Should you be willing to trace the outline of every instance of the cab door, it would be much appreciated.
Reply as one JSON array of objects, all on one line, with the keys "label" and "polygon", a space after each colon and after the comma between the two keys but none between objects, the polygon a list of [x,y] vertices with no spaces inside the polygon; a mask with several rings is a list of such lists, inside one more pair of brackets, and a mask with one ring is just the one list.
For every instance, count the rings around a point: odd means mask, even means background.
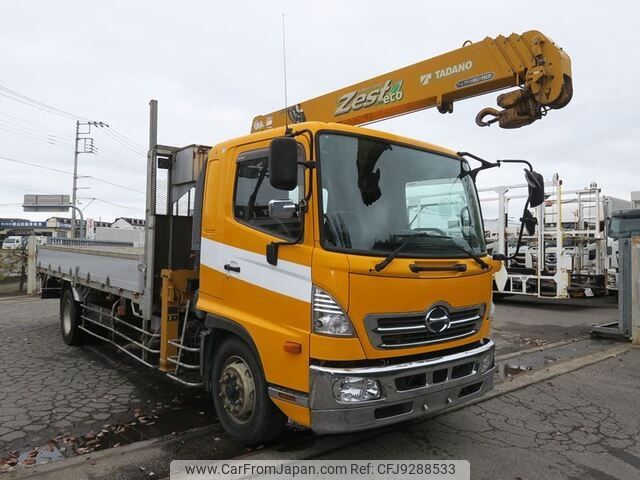
[{"label": "cab door", "polygon": [[[241,324],[250,334],[257,346],[268,383],[308,392],[308,373],[313,225],[309,212],[303,226],[300,203],[305,193],[305,173],[303,165],[299,167],[298,187],[290,192],[277,189],[270,185],[268,167],[268,141],[241,146],[230,152],[231,157],[229,177],[233,188],[226,202],[224,232],[219,248],[220,268],[225,274],[225,316]],[[280,245],[277,265],[268,264],[266,257],[266,246],[273,242],[293,242],[300,236],[305,237],[295,245]],[[274,203],[286,206],[291,215],[288,219],[272,215]],[[302,353],[289,353],[284,350],[285,342],[295,342],[302,346]],[[300,144],[300,161],[306,158],[305,148]]]},{"label": "cab door", "polygon": [[216,245],[220,243],[222,236],[223,199],[225,192],[222,171],[221,160],[213,155],[208,161],[204,172],[205,176],[201,202],[199,202],[201,210],[201,229],[200,294],[199,302],[204,303],[198,307],[211,312],[217,312],[224,298],[224,290],[225,280],[223,272],[215,268],[218,251]]}]

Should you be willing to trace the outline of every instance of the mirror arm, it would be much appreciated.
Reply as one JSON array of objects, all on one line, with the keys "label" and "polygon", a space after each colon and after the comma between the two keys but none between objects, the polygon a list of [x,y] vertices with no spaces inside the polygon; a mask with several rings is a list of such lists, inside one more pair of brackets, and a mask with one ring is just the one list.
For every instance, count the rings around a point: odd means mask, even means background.
[{"label": "mirror arm", "polygon": [[500,167],[502,163],[520,163],[524,164],[528,167],[530,171],[533,171],[533,167],[529,161],[520,159],[508,159],[498,160],[495,162],[491,162],[484,159],[468,152],[457,152],[457,155],[461,157],[468,157],[477,161],[481,163],[481,166],[469,171],[464,173],[461,178],[469,174],[475,181],[476,176],[480,171],[496,167]]},{"label": "mirror arm", "polygon": [[516,258],[519,252],[522,242],[522,238],[524,230],[525,223],[524,212],[525,211],[529,208],[529,200],[527,200],[524,207],[523,216],[521,219],[520,232],[519,230],[518,240],[516,245],[516,249],[513,255],[509,256],[506,256],[506,260],[512,260]]},{"label": "mirror arm", "polygon": [[496,167],[500,167],[500,161],[494,162],[488,161],[468,152],[457,152],[457,155],[461,157],[468,157],[477,161],[481,163],[480,167],[467,171],[463,172],[460,176],[461,179],[468,175],[475,181],[477,175],[480,171]]},{"label": "mirror arm", "polygon": [[301,200],[299,209],[300,215],[300,231],[298,236],[296,239],[289,241],[270,242],[266,247],[266,258],[268,263],[274,266],[276,266],[278,262],[278,253],[280,245],[295,245],[303,242],[304,237],[306,218],[309,203],[313,189],[313,178],[311,173],[313,168],[315,168],[316,162],[312,161],[306,162],[297,162],[310,169],[309,172],[309,189],[306,196]]},{"label": "mirror arm", "polygon": [[529,170],[533,172],[533,168],[530,162],[526,160],[516,159],[504,159],[502,160],[497,160],[498,165],[499,164],[504,163],[520,163],[524,164],[528,166]]},{"label": "mirror arm", "polygon": [[[305,134],[306,136],[308,134],[310,159],[312,159],[313,161],[314,155],[314,140],[313,133],[311,130],[307,129],[303,129],[293,132],[291,132],[288,134],[292,137]],[[310,162],[305,162],[308,163],[316,163],[312,161]]]}]

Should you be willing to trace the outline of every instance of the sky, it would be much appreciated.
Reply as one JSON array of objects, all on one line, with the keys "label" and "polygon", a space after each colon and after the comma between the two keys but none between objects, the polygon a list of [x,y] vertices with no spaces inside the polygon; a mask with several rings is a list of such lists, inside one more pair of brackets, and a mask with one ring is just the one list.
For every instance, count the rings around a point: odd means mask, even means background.
[{"label": "sky", "polygon": [[[484,1],[432,2],[324,1],[320,3],[279,1],[216,2],[212,1],[113,1],[108,2],[1,0],[0,9],[0,217],[45,218],[50,214],[21,212],[20,202],[24,193],[71,193],[73,160],[74,119],[28,106],[6,89],[93,121],[106,122],[110,127],[91,130],[98,154],[79,154],[79,175],[93,177],[80,179],[78,195],[85,217],[110,221],[119,216],[144,216],[145,154],[148,137],[148,102],[153,98],[159,100],[159,143],[178,146],[196,143],[210,145],[248,133],[253,116],[283,107],[282,13],[286,18],[288,97],[292,104],[460,47],[463,42],[536,29],[553,38],[572,58],[574,95],[570,104],[529,126],[514,130],[476,127],[474,117],[481,108],[494,105],[497,92],[456,103],[452,115],[442,115],[431,109],[376,123],[373,127],[488,158],[527,158],[548,180],[557,172],[568,188],[582,188],[596,181],[605,194],[628,199],[631,191],[640,190],[640,170],[636,148],[640,135],[640,100],[635,86],[640,76],[638,22],[639,7],[633,2]],[[521,168],[500,168],[478,175],[479,188],[523,182]],[[43,164],[62,173],[32,167],[14,161]]]}]

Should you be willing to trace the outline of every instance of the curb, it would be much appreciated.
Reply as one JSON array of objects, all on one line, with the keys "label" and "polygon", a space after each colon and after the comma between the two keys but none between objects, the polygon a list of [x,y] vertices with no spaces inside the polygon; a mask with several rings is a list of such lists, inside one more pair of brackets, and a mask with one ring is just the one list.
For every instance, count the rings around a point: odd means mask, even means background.
[{"label": "curb", "polygon": [[100,473],[92,472],[92,469],[99,470],[105,467],[105,461],[111,458],[119,458],[121,464],[124,460],[127,465],[136,463],[137,454],[143,453],[147,454],[149,450],[154,449],[161,450],[172,444],[182,442],[192,437],[198,437],[221,430],[218,426],[212,425],[193,429],[175,434],[137,442],[125,446],[109,448],[85,455],[70,458],[48,464],[34,466],[6,473],[2,475],[3,480],[24,479],[38,478],[44,480],[54,480],[63,479],[68,480],[100,477]]}]

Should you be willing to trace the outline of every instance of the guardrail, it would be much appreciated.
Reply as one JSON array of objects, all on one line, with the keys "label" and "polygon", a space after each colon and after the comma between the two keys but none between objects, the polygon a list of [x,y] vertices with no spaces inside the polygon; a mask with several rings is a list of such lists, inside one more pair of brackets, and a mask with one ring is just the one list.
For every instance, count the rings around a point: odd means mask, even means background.
[{"label": "guardrail", "polygon": [[82,239],[51,237],[47,239],[46,245],[67,246],[84,246],[129,247],[134,247],[134,242],[98,240]]}]

